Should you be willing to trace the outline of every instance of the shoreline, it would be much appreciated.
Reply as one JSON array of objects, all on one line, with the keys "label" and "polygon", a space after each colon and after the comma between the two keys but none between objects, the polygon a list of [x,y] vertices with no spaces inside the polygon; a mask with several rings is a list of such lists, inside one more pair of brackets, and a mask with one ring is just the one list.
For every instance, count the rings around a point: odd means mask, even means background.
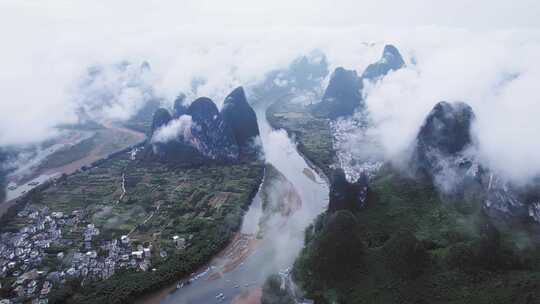
[{"label": "shoreline", "polygon": [[[255,198],[261,189],[266,175],[266,170],[263,170],[263,174],[258,185],[250,194],[248,200],[250,204],[244,204],[243,208],[244,212],[242,216],[242,221],[239,225],[239,229],[230,239],[225,247],[221,249],[206,262],[190,274],[169,284],[156,290],[144,294],[137,300],[132,303],[136,304],[159,304],[166,298],[177,290],[177,284],[183,282],[188,282],[192,277],[209,269],[216,260],[216,259],[223,258],[236,242],[240,240],[243,234],[240,232],[242,224],[243,223],[245,214],[253,202]],[[232,271],[242,264],[245,259],[254,252],[259,240],[257,240],[256,235],[252,235],[251,240],[255,242],[245,255],[240,257],[240,261],[229,270],[222,272],[225,273]],[[221,278],[221,276],[217,277],[211,275],[205,280],[213,280]]]},{"label": "shoreline", "polygon": [[[141,298],[135,301],[134,304],[159,304],[166,298],[177,290],[177,284],[189,282],[190,279],[199,274],[204,272],[219,262],[218,260],[226,258],[227,254],[233,250],[236,255],[226,263],[222,265],[223,271],[219,273],[214,273],[203,279],[210,281],[220,279],[225,274],[235,270],[238,267],[255,251],[260,242],[255,235],[242,234],[241,232],[236,232],[229,242],[226,247],[221,250],[203,265],[198,268],[188,276],[182,278],[174,282],[169,285],[141,296]],[[234,251],[235,244],[243,238],[247,237],[248,244],[245,250],[238,252]]]}]

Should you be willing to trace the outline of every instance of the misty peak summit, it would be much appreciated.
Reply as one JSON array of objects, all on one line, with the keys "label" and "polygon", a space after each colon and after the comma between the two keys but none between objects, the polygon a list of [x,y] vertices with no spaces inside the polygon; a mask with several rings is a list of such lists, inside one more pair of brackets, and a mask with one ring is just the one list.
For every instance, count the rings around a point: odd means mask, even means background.
[{"label": "misty peak summit", "polygon": [[451,103],[442,101],[436,104],[426,118],[418,133],[416,145],[413,156],[412,165],[418,173],[431,178],[434,182],[444,193],[451,194],[463,193],[465,188],[473,185],[478,176],[480,169],[473,155],[474,149],[471,133],[471,126],[475,118],[472,108],[468,104],[461,102],[455,102]]},{"label": "misty peak summit", "polygon": [[352,114],[356,108],[360,106],[362,98],[361,97],[361,82],[355,70],[348,70],[342,67],[338,67],[333,72],[321,102],[314,106],[313,110],[316,115],[332,119]]},{"label": "misty peak summit", "polygon": [[381,60],[386,62],[397,69],[401,68],[405,64],[403,59],[398,49],[393,45],[389,44],[390,45],[385,45],[383,52],[382,58]]},{"label": "misty peak summit", "polygon": [[336,119],[340,117],[352,115],[357,110],[361,111],[366,110],[362,95],[363,84],[363,80],[376,81],[387,75],[390,71],[394,71],[403,67],[405,63],[400,53],[396,47],[392,45],[385,45],[382,56],[378,61],[368,66],[360,77],[355,70],[348,70],[342,67],[336,68],[332,74],[328,85],[321,102],[312,106],[312,112],[317,116],[332,119]]},{"label": "misty peak summit", "polygon": [[451,103],[442,101],[438,103],[429,114],[419,132],[418,137],[418,143],[419,149],[435,149],[447,155],[451,155],[464,150],[472,142],[470,133],[471,125],[475,117],[472,109],[468,104],[461,102],[457,102]]},{"label": "misty peak summit", "polygon": [[140,66],[140,69],[142,72],[151,71],[151,67],[148,61],[143,61]]},{"label": "misty peak summit", "polygon": [[152,135],[159,128],[164,128],[157,138],[153,138],[154,150],[160,158],[173,160],[190,161],[190,157],[200,160],[199,155],[212,160],[233,160],[244,156],[250,158],[257,155],[258,149],[254,139],[260,134],[255,112],[247,101],[243,87],[238,87],[229,94],[225,100],[221,113],[214,102],[209,97],[201,97],[192,102],[189,108],[185,106],[185,95],[181,94],[174,102],[173,115],[166,109],[162,108],[155,112],[152,127]]},{"label": "misty peak summit", "polygon": [[210,98],[204,97],[199,97],[189,107],[187,113],[191,116],[194,125],[191,129],[191,133],[195,139],[190,143],[194,146],[204,155],[214,159],[233,159],[238,157],[238,147],[231,127],[222,117],[216,105]]},{"label": "misty peak summit", "polygon": [[245,93],[245,92],[242,86],[235,88],[225,99],[224,103],[224,107],[234,105],[248,105],[247,100]]},{"label": "misty peak summit", "polygon": [[151,130],[151,134],[154,134],[157,130],[158,129],[162,127],[168,123],[172,120],[172,117],[168,110],[164,108],[161,108],[157,109],[153,116]]},{"label": "misty peak summit", "polygon": [[206,97],[200,97],[193,101],[186,112],[192,116],[193,121],[197,123],[209,122],[217,117],[219,113],[219,111],[216,105],[210,98]]},{"label": "misty peak summit", "polygon": [[366,69],[362,75],[362,79],[372,80],[376,80],[387,75],[390,71],[394,71],[402,68],[405,64],[405,63],[400,53],[396,47],[392,45],[385,45],[381,59],[375,63],[369,65]]},{"label": "misty peak summit", "polygon": [[173,108],[174,117],[177,118],[183,115],[187,114],[188,110],[184,103],[185,103],[186,95],[182,93],[175,99],[174,103]]},{"label": "misty peak summit", "polygon": [[248,104],[243,87],[238,87],[231,92],[225,99],[221,114],[225,122],[230,125],[234,134],[237,143],[242,151],[247,152],[250,146],[253,146],[253,141],[259,134],[259,129],[256,114],[252,107]]}]

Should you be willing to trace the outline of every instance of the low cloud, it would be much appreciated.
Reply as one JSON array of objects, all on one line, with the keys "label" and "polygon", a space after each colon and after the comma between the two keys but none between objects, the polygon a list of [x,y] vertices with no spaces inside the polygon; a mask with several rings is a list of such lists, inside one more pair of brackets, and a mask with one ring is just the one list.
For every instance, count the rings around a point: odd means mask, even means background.
[{"label": "low cloud", "polygon": [[[126,120],[145,100],[147,91],[138,86],[129,86],[130,74],[117,74],[110,64],[126,61],[136,66],[147,60],[152,68],[152,76],[141,84],[170,105],[179,92],[185,92],[188,98],[205,95],[219,103],[236,86],[257,84],[269,70],[286,67],[295,57],[318,49],[326,53],[331,69],[341,66],[361,72],[370,63],[378,59],[384,43],[394,43],[405,57],[408,67],[391,75],[369,89],[368,106],[378,127],[372,135],[379,139],[387,157],[396,159],[411,142],[424,118],[436,102],[459,100],[469,102],[479,117],[475,129],[483,161],[508,176],[526,179],[540,172],[539,142],[533,139],[540,127],[538,123],[539,104],[535,84],[540,76],[540,20],[540,4],[536,1],[455,1],[442,4],[424,0],[417,0],[401,4],[389,1],[343,1],[338,5],[320,1],[301,0],[293,4],[283,1],[261,4],[245,0],[223,3],[200,1],[186,1],[176,7],[150,2],[139,3],[130,1],[79,3],[61,0],[51,3],[8,0],[0,3],[0,19],[9,25],[0,28],[3,43],[0,52],[0,146],[38,142],[57,134],[55,125],[77,121],[77,110],[82,106],[99,119]],[[80,81],[90,67],[101,66],[106,70],[97,83],[81,88]],[[92,108],[101,90],[112,92],[111,102]],[[291,9],[282,11],[284,3]]]},{"label": "low cloud", "polygon": [[144,62],[137,64],[124,61],[112,64],[95,65],[88,68],[85,72],[77,81],[73,83],[69,91],[72,97],[78,112],[85,118],[89,118],[96,121],[112,120],[113,121],[125,121],[135,114],[143,107],[146,102],[159,99],[155,94],[153,88],[153,82],[155,78],[148,63]]},{"label": "low cloud", "polygon": [[189,138],[191,130],[192,122],[191,116],[187,115],[183,115],[178,118],[170,121],[170,122],[156,130],[151,139],[152,143],[164,143],[179,139],[180,138]]},{"label": "low cloud", "polygon": [[534,88],[540,76],[540,40],[533,34],[528,41],[522,40],[520,36],[512,37],[496,34],[479,37],[469,33],[465,37],[449,41],[439,48],[417,48],[416,65],[410,64],[405,69],[392,73],[382,81],[367,88],[367,103],[377,128],[371,131],[379,137],[384,149],[385,156],[389,159],[399,158],[414,143],[415,137],[424,119],[435,104],[440,101],[463,101],[469,103],[475,112],[477,119],[473,127],[473,135],[477,139],[480,159],[483,163],[497,172],[517,182],[523,182],[540,174],[540,159],[535,152],[540,150],[540,142],[534,139],[535,135],[540,129],[540,120],[536,119],[540,113],[540,98]]}]

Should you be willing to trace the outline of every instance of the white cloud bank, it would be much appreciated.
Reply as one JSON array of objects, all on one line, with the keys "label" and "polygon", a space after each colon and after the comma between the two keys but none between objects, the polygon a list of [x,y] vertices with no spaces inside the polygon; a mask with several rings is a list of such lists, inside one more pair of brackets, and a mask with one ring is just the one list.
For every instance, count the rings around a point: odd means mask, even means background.
[{"label": "white cloud bank", "polygon": [[517,181],[524,181],[540,173],[540,140],[534,139],[540,130],[540,95],[535,88],[540,80],[540,47],[538,33],[532,33],[525,39],[519,36],[509,36],[498,33],[480,36],[465,32],[461,37],[449,40],[436,49],[420,49],[416,55],[418,64],[409,66],[388,76],[384,81],[369,89],[367,103],[379,127],[376,131],[381,138],[387,157],[392,158],[400,154],[413,142],[420,126],[427,114],[438,101],[465,101],[471,105],[477,117],[473,132],[478,142],[482,160],[494,170]]},{"label": "white cloud bank", "polygon": [[192,120],[191,116],[187,115],[183,115],[178,118],[171,121],[165,125],[157,129],[153,135],[151,141],[154,143],[165,143],[174,140],[178,139],[179,137],[186,138],[190,138],[190,132],[192,124]]},{"label": "white cloud bank", "polygon": [[[540,102],[536,85],[540,79],[540,2],[532,0],[430,1],[426,0],[400,1],[330,1],[314,0],[257,2],[245,0],[227,1],[187,0],[168,5],[160,1],[31,1],[8,0],[0,2],[0,35],[2,42],[0,53],[0,145],[36,142],[53,134],[55,125],[76,120],[74,112],[81,101],[76,85],[89,66],[109,64],[125,60],[136,63],[149,60],[154,77],[150,82],[156,94],[170,101],[180,92],[190,92],[193,78],[204,80],[196,92],[220,102],[235,86],[251,84],[261,79],[267,71],[284,66],[295,57],[317,48],[325,52],[332,66],[340,65],[360,71],[368,64],[378,59],[383,43],[394,43],[409,61],[412,56],[419,64],[393,74],[371,90],[368,104],[380,126],[379,132],[387,155],[396,155],[414,136],[422,120],[436,102],[443,100],[464,100],[472,105],[478,117],[475,130],[481,144],[483,158],[498,170],[515,177],[528,177],[540,172],[539,141],[534,137],[540,130]],[[114,76],[105,79],[114,83],[112,90],[119,93],[115,100],[120,101],[100,114],[107,118],[126,119],[130,108],[139,106],[140,91],[117,90],[125,79]],[[376,42],[376,47],[369,47],[364,42]]]}]

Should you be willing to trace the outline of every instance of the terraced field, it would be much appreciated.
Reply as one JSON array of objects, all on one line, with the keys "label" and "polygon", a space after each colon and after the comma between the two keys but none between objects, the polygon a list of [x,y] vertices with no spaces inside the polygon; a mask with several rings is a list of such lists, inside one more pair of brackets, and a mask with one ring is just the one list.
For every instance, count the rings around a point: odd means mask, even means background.
[{"label": "terraced field", "polygon": [[[118,302],[130,302],[136,295],[163,285],[190,273],[227,245],[241,225],[243,214],[257,190],[263,175],[263,165],[257,162],[220,165],[216,164],[191,168],[177,168],[172,165],[144,159],[132,159],[130,153],[126,152],[100,162],[97,166],[60,178],[48,186],[30,192],[17,207],[20,211],[25,205],[27,212],[47,212],[53,216],[61,212],[67,224],[61,226],[61,237],[51,243],[51,247],[59,248],[69,257],[80,251],[95,250],[101,253],[112,240],[119,240],[124,234],[129,237],[131,250],[136,251],[139,245],[152,250],[151,262],[155,272],[118,271],[109,279],[92,283],[99,287],[94,288],[54,290],[50,300],[96,303],[101,300],[111,304],[112,299]],[[26,217],[14,217],[10,219],[4,218],[1,232],[14,231],[31,224]],[[39,268],[51,271],[64,269],[67,260],[61,262],[46,256],[47,264]],[[85,239],[85,231],[91,225],[99,230],[99,234],[92,238],[90,245]],[[173,237],[185,239],[186,243],[181,249]]]}]

